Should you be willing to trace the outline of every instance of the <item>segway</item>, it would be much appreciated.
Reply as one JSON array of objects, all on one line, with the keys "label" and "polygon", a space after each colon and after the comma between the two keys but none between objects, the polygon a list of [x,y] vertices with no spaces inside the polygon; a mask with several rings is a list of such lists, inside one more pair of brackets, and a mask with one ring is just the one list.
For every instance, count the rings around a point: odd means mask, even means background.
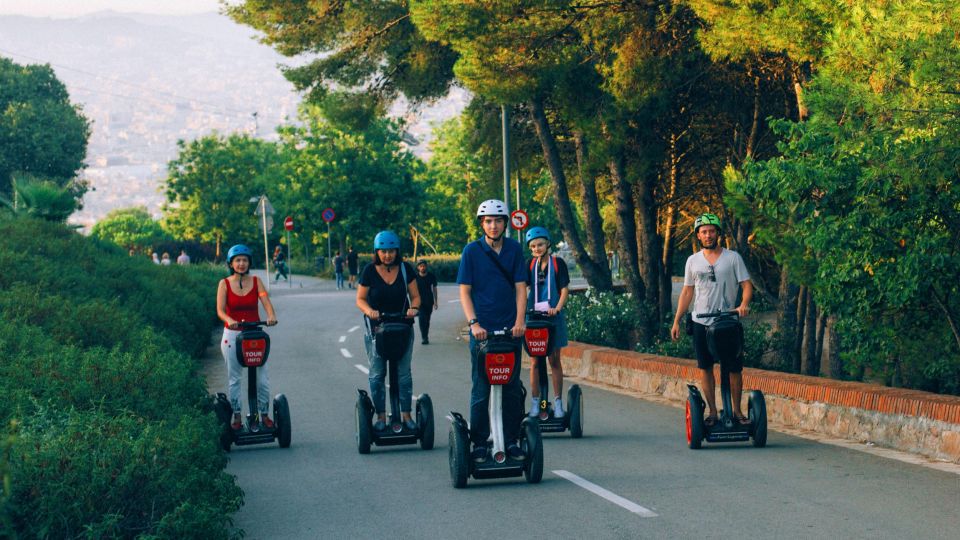
[{"label": "segway", "polygon": [[689,393],[686,405],[686,430],[688,446],[692,449],[700,449],[703,440],[713,443],[740,442],[752,439],[753,447],[764,447],[767,439],[767,421],[764,394],[759,390],[750,391],[748,399],[748,417],[751,422],[747,425],[740,424],[734,416],[727,363],[742,353],[743,341],[743,330],[736,311],[722,311],[710,313],[699,314],[698,318],[716,317],[715,323],[707,328],[707,343],[713,357],[720,362],[722,407],[718,420],[713,426],[707,426],[704,421],[705,402],[698,388],[694,385],[688,384]]},{"label": "segway", "polygon": [[261,423],[257,405],[257,368],[266,364],[269,356],[270,346],[270,336],[260,328],[266,324],[265,321],[238,323],[242,330],[236,338],[237,362],[247,369],[248,390],[247,395],[248,413],[241,429],[237,430],[230,428],[233,412],[230,402],[224,393],[217,393],[215,407],[218,418],[223,425],[220,441],[222,448],[229,452],[232,445],[242,446],[247,445],[270,443],[277,439],[280,448],[288,448],[291,443],[291,420],[287,398],[284,394],[277,394],[273,400],[273,407],[275,420],[273,428],[268,428]]},{"label": "segway", "polygon": [[403,323],[404,313],[381,313],[380,322],[373,334],[374,345],[378,355],[386,361],[390,403],[390,412],[385,430],[374,430],[373,420],[376,412],[371,399],[366,390],[359,388],[355,409],[357,449],[360,454],[369,454],[372,443],[381,446],[392,446],[418,443],[423,450],[431,450],[434,444],[434,423],[432,401],[428,394],[421,394],[416,399],[415,413],[416,431],[406,427],[401,420],[398,375],[396,365],[401,358],[409,342],[413,326]]},{"label": "segway", "polygon": [[567,414],[559,419],[554,416],[554,409],[549,397],[549,380],[547,376],[547,357],[554,351],[554,321],[545,311],[528,310],[524,340],[524,347],[535,363],[533,368],[538,371],[539,383],[540,411],[538,417],[541,433],[559,433],[569,429],[572,438],[581,438],[583,434],[583,409],[582,392],[579,386],[574,384],[567,391]]},{"label": "segway", "polygon": [[482,358],[490,387],[489,409],[490,435],[492,442],[491,456],[482,463],[475,463],[470,457],[470,430],[467,422],[459,413],[451,411],[451,428],[449,434],[449,464],[452,483],[455,488],[465,488],[469,476],[480,479],[517,477],[523,475],[528,483],[540,483],[543,472],[543,450],[538,420],[525,416],[521,423],[519,446],[525,457],[523,461],[509,460],[506,455],[503,425],[503,387],[519,375],[520,349],[516,339],[511,336],[509,329],[490,332],[487,340],[480,343],[477,354]]}]

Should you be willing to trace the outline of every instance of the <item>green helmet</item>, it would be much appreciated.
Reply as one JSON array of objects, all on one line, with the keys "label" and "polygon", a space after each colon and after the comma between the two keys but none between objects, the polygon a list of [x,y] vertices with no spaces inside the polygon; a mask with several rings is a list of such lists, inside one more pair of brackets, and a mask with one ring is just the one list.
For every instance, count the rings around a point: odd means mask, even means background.
[{"label": "green helmet", "polygon": [[717,226],[718,232],[722,232],[721,221],[719,217],[714,214],[710,213],[704,213],[695,220],[694,229],[695,235],[701,226],[706,225],[712,225]]}]

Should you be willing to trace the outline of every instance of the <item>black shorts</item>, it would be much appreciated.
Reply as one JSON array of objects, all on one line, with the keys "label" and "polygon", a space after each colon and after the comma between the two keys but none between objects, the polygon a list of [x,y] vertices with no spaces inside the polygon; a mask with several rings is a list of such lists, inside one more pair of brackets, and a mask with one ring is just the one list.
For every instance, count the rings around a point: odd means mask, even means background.
[{"label": "black shorts", "polygon": [[[693,322],[694,329],[693,340],[698,369],[711,369],[716,361],[710,351],[707,341],[707,327],[699,323]],[[743,366],[743,355],[741,354],[729,362],[726,367],[730,373],[738,373],[742,372]]]}]

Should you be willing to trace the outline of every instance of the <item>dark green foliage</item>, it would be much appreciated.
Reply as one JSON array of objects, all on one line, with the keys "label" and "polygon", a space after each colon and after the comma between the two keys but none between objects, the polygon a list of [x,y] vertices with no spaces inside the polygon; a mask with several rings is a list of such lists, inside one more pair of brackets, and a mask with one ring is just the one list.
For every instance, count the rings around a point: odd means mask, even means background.
[{"label": "dark green foliage", "polygon": [[203,267],[160,267],[143,258],[132,258],[115,245],[84,238],[61,225],[27,218],[0,220],[0,350],[5,352],[0,368],[0,425],[11,426],[0,467],[6,487],[0,500],[0,537],[100,538],[105,537],[222,538],[229,535],[229,515],[241,505],[242,492],[223,470],[225,461],[216,444],[218,427],[209,409],[205,385],[192,358],[206,348],[214,318],[213,292],[219,275]]},{"label": "dark green foliage", "polygon": [[628,350],[633,350],[637,342],[636,330],[644,323],[652,311],[646,304],[633,301],[629,294],[619,294],[611,292],[598,292],[589,288],[585,293],[570,296],[566,306],[566,314],[569,338],[576,341]]}]

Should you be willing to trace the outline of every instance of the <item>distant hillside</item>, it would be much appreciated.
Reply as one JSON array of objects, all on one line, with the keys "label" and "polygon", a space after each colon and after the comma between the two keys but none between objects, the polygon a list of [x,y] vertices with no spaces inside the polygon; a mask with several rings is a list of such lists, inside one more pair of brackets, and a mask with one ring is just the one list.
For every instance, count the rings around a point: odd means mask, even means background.
[{"label": "distant hillside", "polygon": [[[163,199],[158,190],[168,161],[175,156],[177,139],[193,139],[216,130],[222,132],[244,131],[271,138],[277,124],[295,116],[300,99],[277,66],[295,63],[256,41],[254,31],[216,13],[176,16],[118,13],[109,11],[72,19],[56,19],[0,15],[0,54],[22,64],[50,63],[67,86],[73,102],[82,103],[85,114],[94,122],[85,175],[95,189],[84,198],[84,209],[73,216],[72,221],[88,226],[113,208],[144,205],[157,215]],[[459,112],[468,97],[460,90],[453,99],[424,111],[419,125],[411,126],[411,131],[421,142],[429,137],[430,125]],[[413,122],[421,119],[396,110]]]}]

